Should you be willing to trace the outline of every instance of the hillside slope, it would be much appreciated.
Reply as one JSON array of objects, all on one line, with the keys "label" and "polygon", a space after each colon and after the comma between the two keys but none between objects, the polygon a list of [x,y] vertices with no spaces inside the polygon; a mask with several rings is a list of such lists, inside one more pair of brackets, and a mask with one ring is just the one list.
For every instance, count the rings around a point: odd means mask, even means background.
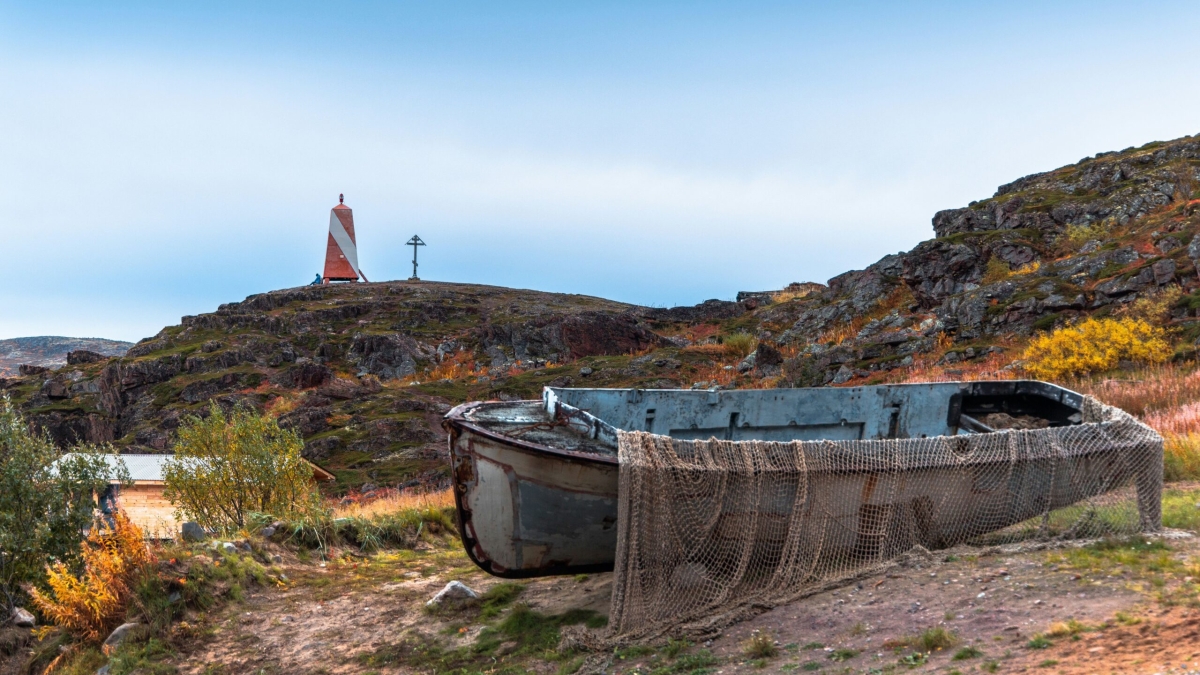
[{"label": "hillside slope", "polygon": [[1191,357],[1198,333],[1197,261],[1200,257],[1200,138],[1191,137],[1087,158],[1078,163],[1004,184],[992,197],[933,216],[934,238],[827,283],[794,285],[777,293],[743,293],[739,302],[710,301],[695,307],[652,309],[581,296],[448,283],[395,282],[288,289],[257,295],[184,320],[133,347],[123,358],[69,366],[51,372],[0,381],[33,421],[61,443],[85,440],[165,453],[183,416],[203,413],[211,400],[226,407],[242,402],[270,412],[305,435],[305,454],[338,474],[338,489],[442,482],[446,473],[440,416],[454,404],[470,399],[535,397],[542,386],[737,387],[838,385],[897,380],[915,375],[948,377],[1009,371],[1028,335],[1089,315],[1105,315],[1140,298],[1177,285],[1184,293],[1171,310],[1180,359]]}]

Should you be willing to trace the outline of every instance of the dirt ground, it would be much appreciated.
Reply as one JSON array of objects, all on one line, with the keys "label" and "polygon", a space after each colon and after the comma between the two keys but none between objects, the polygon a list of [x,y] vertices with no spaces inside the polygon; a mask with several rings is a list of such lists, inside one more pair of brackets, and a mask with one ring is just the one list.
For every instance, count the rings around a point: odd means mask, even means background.
[{"label": "dirt ground", "polygon": [[[610,673],[862,673],[1171,673],[1200,672],[1200,609],[1194,609],[1197,590],[1187,570],[1200,555],[1200,540],[1181,533],[1145,553],[1091,553],[1077,560],[1071,549],[1033,550],[949,551],[777,608],[729,628],[717,639],[687,647],[682,654],[701,655],[688,662],[681,656],[665,656],[661,648],[617,651],[604,670]],[[442,671],[429,663],[406,663],[404,658],[377,663],[370,656],[407,640],[449,649],[472,646],[486,627],[500,620],[437,615],[424,611],[424,603],[451,579],[461,580],[482,593],[503,581],[476,570],[456,547],[317,562],[287,559],[282,566],[289,578],[285,588],[261,588],[209,618],[198,639],[174,663],[184,673],[203,675],[246,673],[429,673]],[[519,601],[544,616],[582,609],[606,613],[611,589],[611,574],[533,580],[523,585]],[[505,642],[488,663],[476,663],[455,672],[564,673],[578,665],[551,653],[516,653],[518,644]],[[744,655],[744,643],[755,630],[774,637],[778,654],[758,660]],[[952,634],[955,643],[927,654],[911,639],[937,627]]]}]

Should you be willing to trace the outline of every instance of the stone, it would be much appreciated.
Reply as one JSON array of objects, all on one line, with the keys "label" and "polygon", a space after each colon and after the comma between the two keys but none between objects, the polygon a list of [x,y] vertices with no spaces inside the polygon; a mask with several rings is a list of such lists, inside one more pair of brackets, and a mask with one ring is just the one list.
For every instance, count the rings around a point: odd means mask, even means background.
[{"label": "stone", "polygon": [[265,538],[271,538],[276,533],[276,529],[274,527],[268,526],[261,531],[261,535]]},{"label": "stone", "polygon": [[38,375],[48,373],[50,368],[29,364],[20,364],[18,368],[19,374],[23,376]]},{"label": "stone", "polygon": [[186,542],[201,542],[207,540],[207,534],[203,528],[197,523],[192,521],[183,522],[181,529],[181,538]]},{"label": "stone", "polygon": [[230,542],[223,542],[219,547],[227,554],[236,554],[238,551],[238,547],[234,544]]},{"label": "stone", "polygon": [[127,639],[132,631],[141,624],[134,622],[129,623],[125,623],[114,629],[112,633],[107,637],[102,646],[103,651],[107,654],[113,653],[125,639]]},{"label": "stone", "polygon": [[1200,258],[1200,234],[1196,234],[1188,245],[1187,252],[1188,257],[1194,261]]},{"label": "stone", "polygon": [[739,362],[737,366],[737,371],[740,373],[745,373],[755,369],[756,354],[752,353]]},{"label": "stone", "polygon": [[106,664],[97,670],[95,675],[109,675],[110,671],[110,664]]},{"label": "stone", "polygon": [[835,384],[843,384],[854,377],[854,371],[845,365],[842,365],[833,376],[832,382]]},{"label": "stone", "polygon": [[589,367],[584,367],[580,369],[579,373],[582,377],[586,377],[591,375],[595,371]]},{"label": "stone", "polygon": [[1153,263],[1151,267],[1156,285],[1162,286],[1174,280],[1176,268],[1176,264],[1174,260],[1168,258],[1164,258]]},{"label": "stone", "polygon": [[426,604],[426,606],[433,607],[439,607],[448,604],[467,602],[478,600],[480,595],[460,581],[451,581],[430,600]]},{"label": "stone", "polygon": [[17,627],[32,628],[36,626],[36,620],[32,613],[21,607],[14,607],[11,612],[10,617],[11,622]]}]

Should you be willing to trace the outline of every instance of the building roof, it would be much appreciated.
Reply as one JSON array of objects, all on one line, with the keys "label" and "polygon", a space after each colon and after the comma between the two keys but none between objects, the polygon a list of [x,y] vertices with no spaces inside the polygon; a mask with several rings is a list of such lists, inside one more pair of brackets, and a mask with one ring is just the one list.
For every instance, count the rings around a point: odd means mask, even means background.
[{"label": "building roof", "polygon": [[[118,455],[110,454],[101,455],[114,471],[118,461],[123,461],[132,481],[136,482],[164,482],[163,469],[166,461],[173,458],[173,454],[139,454],[123,453]],[[313,469],[315,481],[330,481],[335,479],[333,474],[312,462],[305,460]]]}]

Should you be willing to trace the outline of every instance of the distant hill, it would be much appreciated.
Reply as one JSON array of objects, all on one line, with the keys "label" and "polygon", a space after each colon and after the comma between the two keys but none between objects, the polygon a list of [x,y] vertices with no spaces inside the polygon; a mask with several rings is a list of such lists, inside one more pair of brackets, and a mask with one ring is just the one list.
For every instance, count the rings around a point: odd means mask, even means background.
[{"label": "distant hill", "polygon": [[56,336],[41,336],[0,340],[0,376],[13,376],[18,374],[18,367],[23,364],[55,368],[67,364],[67,352],[79,350],[91,351],[104,356],[123,356],[133,344],[128,342],[96,338],[76,338]]}]

